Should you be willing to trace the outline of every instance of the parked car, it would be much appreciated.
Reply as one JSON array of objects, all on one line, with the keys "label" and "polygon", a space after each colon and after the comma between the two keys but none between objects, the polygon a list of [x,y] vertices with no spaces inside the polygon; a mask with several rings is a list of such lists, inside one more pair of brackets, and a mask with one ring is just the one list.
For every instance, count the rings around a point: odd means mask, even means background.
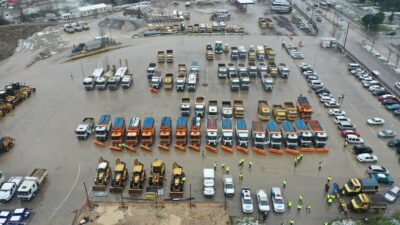
[{"label": "parked car", "polygon": [[364,142],[364,141],[361,137],[355,136],[357,135],[348,134],[346,137],[346,141],[351,144],[363,144]]},{"label": "parked car", "polygon": [[253,211],[253,202],[251,196],[251,192],[250,188],[242,188],[241,191],[241,199],[242,209],[243,213],[252,213]]},{"label": "parked car", "polygon": [[385,200],[386,200],[391,203],[395,202],[400,195],[400,188],[397,186],[395,186],[384,195]]},{"label": "parked car", "polygon": [[376,96],[378,96],[387,95],[391,93],[385,89],[378,89],[380,90],[376,90],[372,91],[372,94]]},{"label": "parked car", "polygon": [[378,158],[378,157],[372,154],[366,153],[361,154],[357,155],[357,160],[360,162],[377,162]]},{"label": "parked car", "polygon": [[338,124],[340,122],[351,122],[351,119],[345,116],[335,116],[334,121],[334,123]]},{"label": "parked car", "polygon": [[330,94],[331,93],[330,90],[324,87],[321,88],[316,90],[315,91],[316,94],[326,93]]},{"label": "parked car", "polygon": [[328,114],[332,116],[332,115],[335,116],[345,116],[346,114],[346,112],[340,109],[330,109],[328,112]]},{"label": "parked car", "polygon": [[396,136],[398,134],[395,131],[391,130],[382,130],[378,132],[378,137],[383,138],[391,138]]},{"label": "parked car", "polygon": [[387,99],[397,99],[394,95],[390,94],[382,94],[384,95],[380,95],[378,98],[379,102],[380,101]]},{"label": "parked car", "polygon": [[345,130],[356,130],[356,126],[354,125],[350,122],[344,121],[342,121],[337,124],[338,129],[342,131]]},{"label": "parked car", "polygon": [[[330,96],[323,96],[321,97],[320,97],[319,101],[322,103],[328,102],[333,100],[335,99]],[[325,92],[324,94],[326,94]]]},{"label": "parked car", "polygon": [[396,139],[388,141],[387,145],[390,147],[394,148],[392,147],[394,147],[398,148],[396,147],[400,147],[400,139]]},{"label": "parked car", "polygon": [[396,35],[396,31],[390,31],[386,32],[386,35],[392,36]]},{"label": "parked car", "polygon": [[359,144],[361,145],[357,145],[353,146],[353,153],[357,155],[361,154],[366,153],[372,154],[373,152],[372,148],[368,146],[367,146],[364,144]]},{"label": "parked car", "polygon": [[378,165],[372,165],[368,166],[367,172],[370,174],[373,173],[379,173],[386,174],[390,174],[390,171],[385,168],[385,167]]},{"label": "parked car", "polygon": [[393,115],[398,116],[400,115],[400,109],[399,109],[392,111]]},{"label": "parked car", "polygon": [[311,70],[311,65],[310,65],[306,63],[301,63],[300,66],[300,70],[303,72],[309,70]]},{"label": "parked car", "polygon": [[392,99],[384,99],[386,100],[382,100],[381,103],[381,104],[385,105],[400,104],[400,101]]},{"label": "parked car", "polygon": [[270,207],[267,193],[263,190],[258,190],[257,193],[256,197],[257,197],[258,208],[260,212],[268,212],[270,211]]},{"label": "parked car", "polygon": [[390,105],[386,105],[385,108],[391,111],[394,111],[400,109],[400,104],[392,104]]},{"label": "parked car", "polygon": [[286,212],[285,211],[285,204],[282,196],[281,191],[279,187],[272,187],[271,190],[271,196],[273,207],[275,212],[280,213]]},{"label": "parked car", "polygon": [[324,102],[324,106],[327,108],[339,108],[340,106],[341,105],[334,100],[336,99],[332,99],[331,101]]},{"label": "parked car", "polygon": [[385,120],[381,118],[377,117],[374,118],[368,119],[367,120],[367,124],[370,125],[383,125],[385,122]]},{"label": "parked car", "polygon": [[342,138],[343,137],[345,137],[350,134],[353,135],[360,137],[361,135],[359,131],[353,130],[345,130],[341,131]]},{"label": "parked car", "polygon": [[399,89],[400,89],[400,82],[396,82],[395,85],[396,88]]},{"label": "parked car", "polygon": [[374,179],[379,183],[391,185],[394,183],[393,177],[391,175],[383,173],[369,173],[370,178]]},{"label": "parked car", "polygon": [[232,176],[227,175],[223,177],[224,192],[225,196],[230,197],[234,196],[235,191],[234,186],[233,180]]},{"label": "parked car", "polygon": [[372,85],[368,88],[370,92],[371,91],[380,90],[384,90],[386,89],[379,85]]}]

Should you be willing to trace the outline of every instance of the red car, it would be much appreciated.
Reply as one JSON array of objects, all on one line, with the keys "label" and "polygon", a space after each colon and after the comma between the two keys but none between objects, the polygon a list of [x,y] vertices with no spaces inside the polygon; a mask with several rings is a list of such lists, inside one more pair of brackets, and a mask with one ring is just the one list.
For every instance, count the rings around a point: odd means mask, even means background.
[{"label": "red car", "polygon": [[361,136],[360,132],[353,130],[343,130],[341,133],[342,137],[345,137],[350,134],[355,135],[359,137]]},{"label": "red car", "polygon": [[383,95],[378,97],[378,100],[381,101],[388,99],[392,99],[394,100],[398,99],[394,96],[389,94],[385,95]]}]

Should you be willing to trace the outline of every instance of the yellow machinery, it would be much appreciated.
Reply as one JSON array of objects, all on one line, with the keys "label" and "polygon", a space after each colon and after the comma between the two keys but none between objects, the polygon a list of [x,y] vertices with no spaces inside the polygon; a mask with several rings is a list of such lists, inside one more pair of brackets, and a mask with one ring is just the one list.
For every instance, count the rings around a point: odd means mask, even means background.
[{"label": "yellow machinery", "polygon": [[11,137],[1,137],[0,140],[0,152],[7,152],[13,148],[15,139]]},{"label": "yellow machinery", "polygon": [[114,178],[112,181],[111,185],[110,192],[121,192],[123,189],[128,178],[128,171],[125,162],[120,161],[120,159],[117,159],[116,162],[116,166],[114,172]]},{"label": "yellow machinery", "polygon": [[108,161],[103,159],[101,156],[99,159],[99,163],[97,168],[97,172],[95,180],[95,183],[92,188],[94,190],[104,190],[107,186],[107,185],[110,180],[112,176],[112,173],[110,165]]},{"label": "yellow machinery", "polygon": [[144,169],[144,165],[136,159],[135,159],[133,168],[132,179],[130,182],[130,186],[129,193],[141,192],[143,189],[145,182],[146,177],[146,173]]},{"label": "yellow machinery", "polygon": [[183,171],[183,167],[182,167],[175,162],[173,165],[173,169],[172,173],[170,189],[170,197],[183,197],[184,185],[186,179],[185,174]]},{"label": "yellow machinery", "polygon": [[156,159],[151,165],[151,174],[149,178],[149,185],[152,186],[162,186],[165,174],[165,163],[161,160]]}]

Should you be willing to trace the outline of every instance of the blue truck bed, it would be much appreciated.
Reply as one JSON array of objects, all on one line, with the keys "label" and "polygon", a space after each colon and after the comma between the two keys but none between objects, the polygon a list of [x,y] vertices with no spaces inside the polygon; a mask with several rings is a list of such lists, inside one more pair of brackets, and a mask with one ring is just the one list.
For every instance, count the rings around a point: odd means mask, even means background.
[{"label": "blue truck bed", "polygon": [[183,116],[179,117],[178,116],[177,126],[183,126],[187,127],[187,117],[181,117]]},{"label": "blue truck bed", "polygon": [[161,126],[171,126],[172,122],[171,117],[162,117],[161,122]]},{"label": "blue truck bed", "polygon": [[111,115],[107,114],[103,115],[102,115],[99,120],[99,124],[107,124],[111,119]]},{"label": "blue truck bed", "polygon": [[303,121],[305,120],[299,119],[295,121],[296,126],[299,131],[308,131],[308,128],[305,122]]},{"label": "blue truck bed", "polygon": [[269,121],[267,122],[268,130],[271,132],[280,132],[280,130],[277,123],[273,121]]},{"label": "blue truck bed", "polygon": [[223,118],[222,123],[222,129],[232,129],[232,119],[228,118]]},{"label": "blue truck bed", "polygon": [[296,132],[292,124],[290,123],[292,122],[287,121],[283,121],[282,124],[282,126],[285,132]]},{"label": "blue truck bed", "polygon": [[143,126],[146,127],[153,127],[154,125],[154,118],[152,117],[146,117],[144,121],[144,122]]},{"label": "blue truck bed", "polygon": [[246,120],[244,119],[237,119],[236,124],[236,128],[240,130],[246,130],[247,128]]},{"label": "blue truck bed", "polygon": [[115,117],[114,124],[113,126],[116,127],[120,127],[124,126],[125,119],[122,117],[117,117],[116,119]]}]

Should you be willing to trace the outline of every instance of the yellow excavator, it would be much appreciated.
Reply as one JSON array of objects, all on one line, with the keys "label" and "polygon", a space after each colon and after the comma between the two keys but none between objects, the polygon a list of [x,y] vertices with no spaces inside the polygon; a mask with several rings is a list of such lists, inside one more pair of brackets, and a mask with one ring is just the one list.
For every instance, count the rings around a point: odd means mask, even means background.
[{"label": "yellow excavator", "polygon": [[183,195],[184,188],[184,184],[186,180],[185,174],[183,170],[183,167],[179,165],[175,162],[173,165],[173,169],[171,179],[170,192],[170,196],[171,198],[182,197]]},{"label": "yellow excavator", "polygon": [[99,163],[97,169],[97,174],[95,179],[95,183],[92,188],[94,190],[105,190],[112,176],[112,173],[110,163],[106,160],[104,160],[101,156],[99,159]]},{"label": "yellow excavator", "polygon": [[128,171],[125,162],[120,161],[120,159],[117,159],[116,162],[116,166],[114,172],[114,178],[112,181],[111,185],[110,192],[122,192],[122,191],[125,186],[126,181],[128,178]]},{"label": "yellow excavator", "polygon": [[133,172],[131,177],[129,193],[137,193],[142,191],[145,184],[146,177],[146,173],[144,169],[144,165],[136,159],[135,159],[133,168]]}]

